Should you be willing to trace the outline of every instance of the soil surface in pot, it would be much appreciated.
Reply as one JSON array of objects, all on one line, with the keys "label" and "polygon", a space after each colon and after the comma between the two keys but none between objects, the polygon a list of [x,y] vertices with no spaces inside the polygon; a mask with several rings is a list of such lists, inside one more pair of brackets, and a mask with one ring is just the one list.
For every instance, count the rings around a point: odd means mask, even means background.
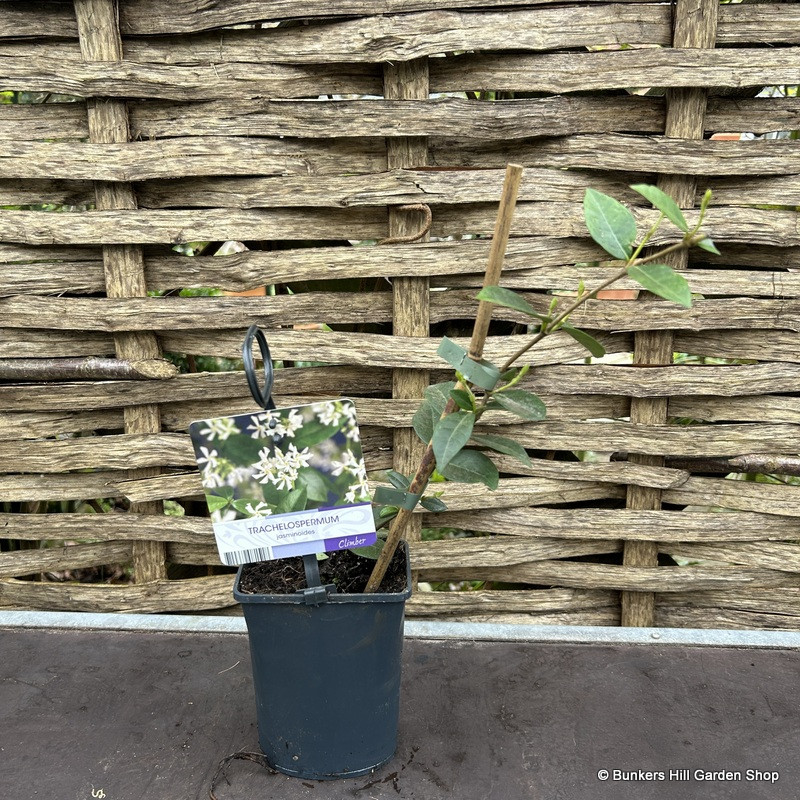
[{"label": "soil surface in pot", "polygon": [[[294,557],[285,559],[248,564],[243,568],[238,590],[246,594],[292,594],[307,587],[302,557]],[[375,562],[347,550],[329,552],[327,558],[318,562],[322,584],[335,584],[338,593],[363,593]],[[404,591],[406,587],[405,555],[401,547],[397,549],[379,589],[380,593],[396,593]]]}]

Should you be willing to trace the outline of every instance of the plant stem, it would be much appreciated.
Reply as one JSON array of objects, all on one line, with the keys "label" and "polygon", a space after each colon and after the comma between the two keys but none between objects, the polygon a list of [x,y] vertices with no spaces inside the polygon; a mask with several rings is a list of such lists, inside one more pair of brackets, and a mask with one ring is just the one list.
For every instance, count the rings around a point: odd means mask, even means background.
[{"label": "plant stem", "polygon": [[[510,228],[523,170],[520,165],[508,164],[506,172],[483,286],[498,286],[510,232]],[[402,507],[393,521],[364,591],[370,593],[377,591],[398,546],[413,511]],[[481,360],[494,304],[481,300],[476,316],[468,354],[470,359]],[[429,443],[407,492],[411,494],[422,494],[436,466],[432,443]],[[451,413],[456,409],[455,401],[450,397],[441,416]],[[461,388],[464,384],[458,383],[456,388]]]},{"label": "plant stem", "polygon": [[636,260],[648,242],[656,232],[665,218],[665,216],[662,211],[655,223],[651,227],[626,263],[626,267],[630,265],[630,263]]},{"label": "plant stem", "polygon": [[623,268],[601,283],[591,291],[577,298],[558,316],[546,324],[544,328],[529,341],[512,355],[503,365],[499,371],[504,372],[512,366],[520,357],[553,331],[562,323],[578,308],[589,300],[595,297],[598,292],[625,277],[630,267],[652,262],[660,259],[670,253],[690,248],[706,238],[705,234],[700,236],[685,236],[681,241],[667,247],[649,256],[641,258],[632,257]]}]

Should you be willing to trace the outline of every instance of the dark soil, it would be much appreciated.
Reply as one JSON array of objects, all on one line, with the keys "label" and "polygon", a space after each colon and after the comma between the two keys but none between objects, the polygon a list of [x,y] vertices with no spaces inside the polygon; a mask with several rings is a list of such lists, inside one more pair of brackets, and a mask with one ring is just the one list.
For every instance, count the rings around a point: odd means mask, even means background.
[{"label": "dark soil", "polygon": [[[245,594],[292,594],[307,587],[302,557],[295,557],[285,559],[247,564],[243,569],[238,589]],[[318,562],[322,584],[335,584],[338,593],[362,593],[374,566],[374,561],[357,555],[349,550],[329,552],[328,558]],[[396,593],[404,591],[406,587],[405,552],[402,546],[396,552],[379,589],[380,593]]]}]

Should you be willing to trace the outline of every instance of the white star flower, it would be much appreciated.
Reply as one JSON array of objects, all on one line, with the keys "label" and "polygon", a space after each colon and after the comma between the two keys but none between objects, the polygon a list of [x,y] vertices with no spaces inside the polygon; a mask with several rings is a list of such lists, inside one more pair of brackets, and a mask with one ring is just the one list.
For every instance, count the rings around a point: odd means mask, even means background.
[{"label": "white star flower", "polygon": [[283,422],[285,433],[284,435],[290,438],[302,427],[304,422],[302,414],[295,409],[291,409],[285,420]]},{"label": "white star flower", "polygon": [[251,416],[251,425],[248,425],[247,430],[252,432],[250,437],[254,439],[267,438],[278,439],[285,435],[286,431],[279,414],[275,411],[267,411],[261,414]]},{"label": "white star flower", "polygon": [[347,503],[369,502],[369,486],[365,483],[360,483],[352,486],[346,493],[344,498]]},{"label": "white star flower", "polygon": [[227,440],[231,434],[237,433],[238,429],[234,420],[228,416],[222,418],[210,419],[205,421],[208,427],[201,429],[200,433],[205,436],[210,440],[214,440],[218,438],[222,441]]},{"label": "white star flower", "polygon": [[219,454],[216,450],[211,450],[201,445],[200,450],[202,455],[197,459],[198,464],[206,464],[213,468],[217,466]]},{"label": "white star flower", "polygon": [[279,449],[270,452],[270,448],[263,448],[259,453],[259,458],[254,475],[255,479],[263,483],[271,483],[280,489],[290,490],[294,488],[300,469],[307,466],[313,455],[308,447],[300,451],[292,442],[285,453]]},{"label": "white star flower", "polygon": [[273,512],[272,508],[265,501],[260,501],[254,507],[251,503],[247,503],[245,507],[246,512],[253,517],[263,517],[271,515]]},{"label": "white star flower", "polygon": [[205,488],[218,488],[225,485],[225,481],[221,474],[216,469],[216,465],[207,464],[201,474],[201,482]]},{"label": "white star flower", "polygon": [[362,459],[356,457],[354,453],[348,449],[342,452],[342,461],[335,460],[331,462],[334,467],[331,474],[336,477],[341,475],[346,472],[358,478],[362,481],[366,480],[366,470]]},{"label": "white star flower", "polygon": [[338,425],[342,415],[341,404],[333,402],[329,402],[322,404],[317,413],[317,419],[324,425]]},{"label": "white star flower", "polygon": [[292,467],[296,469],[308,466],[313,454],[307,446],[300,452],[294,444],[290,444],[284,457],[284,461]]}]

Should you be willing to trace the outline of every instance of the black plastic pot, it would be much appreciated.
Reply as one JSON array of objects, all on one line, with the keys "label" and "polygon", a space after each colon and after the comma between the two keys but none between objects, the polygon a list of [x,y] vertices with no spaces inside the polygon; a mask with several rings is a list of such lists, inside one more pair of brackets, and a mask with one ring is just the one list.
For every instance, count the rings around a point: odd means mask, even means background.
[{"label": "black plastic pot", "polygon": [[390,760],[396,748],[403,635],[404,605],[411,592],[410,568],[406,549],[407,589],[399,594],[331,594],[318,605],[309,604],[303,595],[264,595],[242,594],[239,589],[242,567],[235,581],[234,598],[242,604],[250,640],[260,746],[270,765],[285,774],[310,779],[328,779],[354,777],[368,773]]}]

